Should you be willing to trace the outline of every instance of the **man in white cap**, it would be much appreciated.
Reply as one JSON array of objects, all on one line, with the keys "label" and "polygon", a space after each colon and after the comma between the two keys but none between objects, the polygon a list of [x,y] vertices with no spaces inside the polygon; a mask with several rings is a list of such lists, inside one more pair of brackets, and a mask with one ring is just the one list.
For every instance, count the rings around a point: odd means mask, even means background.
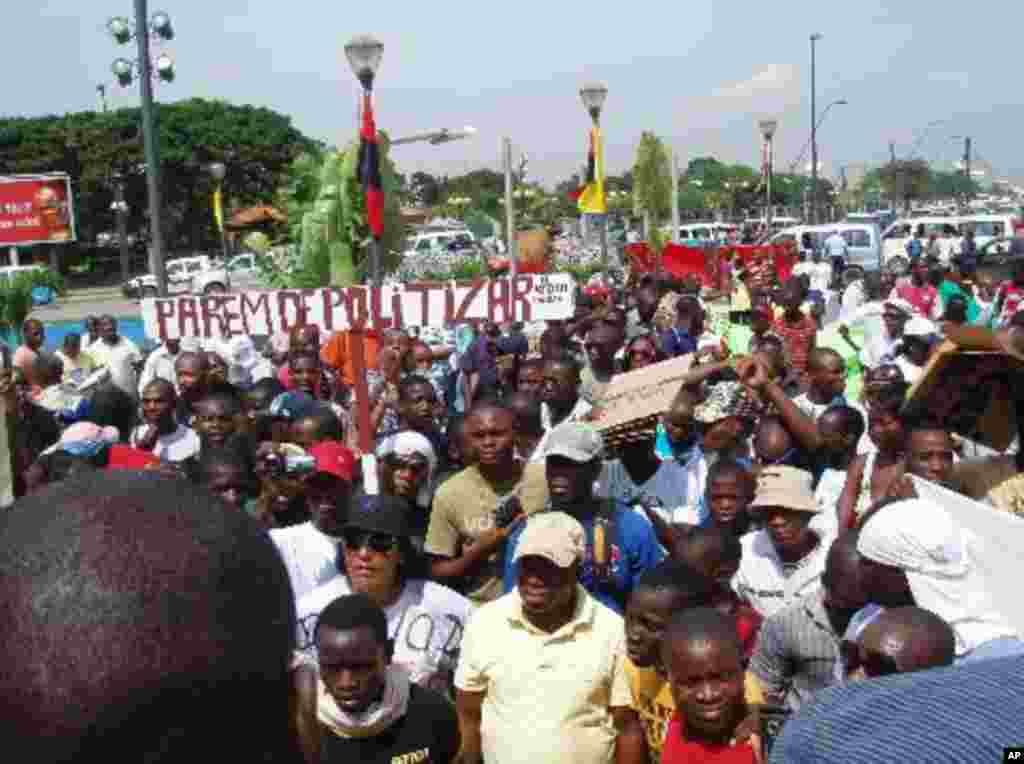
[{"label": "man in white cap", "polygon": [[733,580],[733,589],[766,619],[798,599],[819,589],[828,549],[834,539],[834,523],[810,523],[820,511],[812,489],[813,476],[808,472],[788,466],[764,467],[759,475],[755,498],[750,507],[751,515],[761,515],[765,528],[745,534],[741,540],[743,551],[739,570]]},{"label": "man in white cap", "polygon": [[517,587],[509,594],[480,608],[471,618],[464,632],[455,682],[462,733],[464,762],[495,764],[598,764],[614,760],[639,762],[644,740],[642,728],[628,709],[632,698],[624,668],[625,642],[623,619],[599,603],[578,582],[586,547],[586,532],[577,520],[562,512],[545,512],[528,518],[516,551]]},{"label": "man in white cap", "polygon": [[[581,585],[600,602],[620,614],[624,613],[626,601],[643,572],[657,564],[663,555],[652,525],[622,501],[595,496],[595,484],[602,470],[604,447],[602,436],[591,426],[576,422],[564,422],[550,431],[545,460],[545,469],[551,508],[571,515],[585,528],[586,544],[580,578]],[[504,588],[507,593],[516,587],[518,550],[526,530],[515,528],[509,537],[505,559]]]}]

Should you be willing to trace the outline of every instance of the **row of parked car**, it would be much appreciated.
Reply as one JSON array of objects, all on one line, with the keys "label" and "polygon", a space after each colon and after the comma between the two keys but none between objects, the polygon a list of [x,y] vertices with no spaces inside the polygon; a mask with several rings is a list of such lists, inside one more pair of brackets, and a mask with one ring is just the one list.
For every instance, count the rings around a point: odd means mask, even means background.
[{"label": "row of parked car", "polygon": [[934,232],[942,239],[947,252],[957,253],[964,234],[969,229],[973,230],[980,261],[1002,264],[1008,252],[1011,240],[1020,221],[1014,215],[970,215],[954,217],[914,218],[897,219],[882,230],[876,224],[868,222],[847,222],[816,225],[800,225],[787,228],[771,237],[770,243],[780,244],[790,240],[803,249],[821,247],[828,236],[837,231],[846,241],[848,250],[848,278],[867,271],[887,270],[898,273],[904,273],[910,264],[905,246],[915,233],[921,237],[924,244]]},{"label": "row of parked car", "polygon": [[[242,253],[226,261],[206,255],[176,258],[167,262],[166,266],[168,293],[173,295],[180,294],[207,295],[219,294],[234,290],[243,291],[263,288],[255,253]],[[146,274],[129,280],[122,285],[122,291],[126,297],[134,299],[156,297],[158,293],[156,279],[154,275]]]}]

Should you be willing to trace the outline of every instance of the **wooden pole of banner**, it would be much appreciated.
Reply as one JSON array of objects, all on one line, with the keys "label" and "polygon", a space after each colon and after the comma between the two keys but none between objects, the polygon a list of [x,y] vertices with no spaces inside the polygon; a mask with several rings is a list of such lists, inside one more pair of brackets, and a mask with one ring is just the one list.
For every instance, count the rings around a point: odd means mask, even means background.
[{"label": "wooden pole of banner", "polygon": [[352,355],[352,365],[355,385],[354,390],[355,397],[356,417],[359,439],[358,445],[363,454],[373,454],[373,434],[371,430],[365,349],[365,336],[363,328],[351,328],[350,333],[350,351]]}]

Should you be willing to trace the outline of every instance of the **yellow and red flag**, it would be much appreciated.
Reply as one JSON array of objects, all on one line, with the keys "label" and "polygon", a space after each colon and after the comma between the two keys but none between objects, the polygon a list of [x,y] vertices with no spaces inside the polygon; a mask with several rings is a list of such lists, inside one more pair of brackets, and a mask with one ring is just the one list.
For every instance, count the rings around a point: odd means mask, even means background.
[{"label": "yellow and red flag", "polygon": [[591,128],[588,156],[587,173],[583,186],[570,195],[576,203],[580,212],[586,214],[607,214],[607,206],[604,185],[603,140],[599,127]]}]

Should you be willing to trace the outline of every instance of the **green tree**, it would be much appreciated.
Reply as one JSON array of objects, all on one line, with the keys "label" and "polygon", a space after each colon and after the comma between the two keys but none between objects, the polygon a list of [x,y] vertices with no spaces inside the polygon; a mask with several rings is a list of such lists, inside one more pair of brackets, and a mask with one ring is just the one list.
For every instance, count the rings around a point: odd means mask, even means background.
[{"label": "green tree", "polygon": [[911,204],[914,200],[924,198],[928,193],[931,181],[931,174],[930,169],[926,161],[921,159],[891,161],[879,170],[879,178],[885,192],[893,199],[903,203],[905,210],[909,212]]},{"label": "green tree", "polygon": [[633,191],[637,208],[644,214],[646,235],[650,238],[653,228],[669,215],[671,208],[671,165],[668,151],[662,141],[655,134],[644,131],[641,136],[633,169]]},{"label": "green tree", "polygon": [[[206,168],[211,161],[223,161],[228,169],[223,191],[230,209],[271,201],[293,159],[303,152],[319,152],[321,145],[296,130],[289,117],[262,107],[233,105],[221,100],[192,99],[176,103],[157,104],[155,114],[160,147],[165,240],[170,248],[215,249],[219,241],[211,209],[213,182]],[[88,242],[116,226],[110,206],[114,195],[114,174],[124,177],[129,232],[148,232],[144,161],[138,108],[99,113],[83,112],[26,118],[20,117],[0,119],[0,174],[63,171],[71,175],[80,240]]]},{"label": "green tree", "polygon": [[[352,285],[366,275],[369,246],[371,239],[366,217],[365,196],[357,175],[359,146],[358,140],[353,140],[341,151],[329,151],[325,153],[320,167],[316,198],[306,208],[301,220],[299,265],[290,278],[292,287],[315,288],[329,283],[336,286]],[[380,167],[385,202],[384,217],[384,233],[381,239],[382,268],[389,271],[399,264],[405,231],[401,216],[401,199],[399,178],[389,154],[390,145],[386,133],[379,133]]]}]

